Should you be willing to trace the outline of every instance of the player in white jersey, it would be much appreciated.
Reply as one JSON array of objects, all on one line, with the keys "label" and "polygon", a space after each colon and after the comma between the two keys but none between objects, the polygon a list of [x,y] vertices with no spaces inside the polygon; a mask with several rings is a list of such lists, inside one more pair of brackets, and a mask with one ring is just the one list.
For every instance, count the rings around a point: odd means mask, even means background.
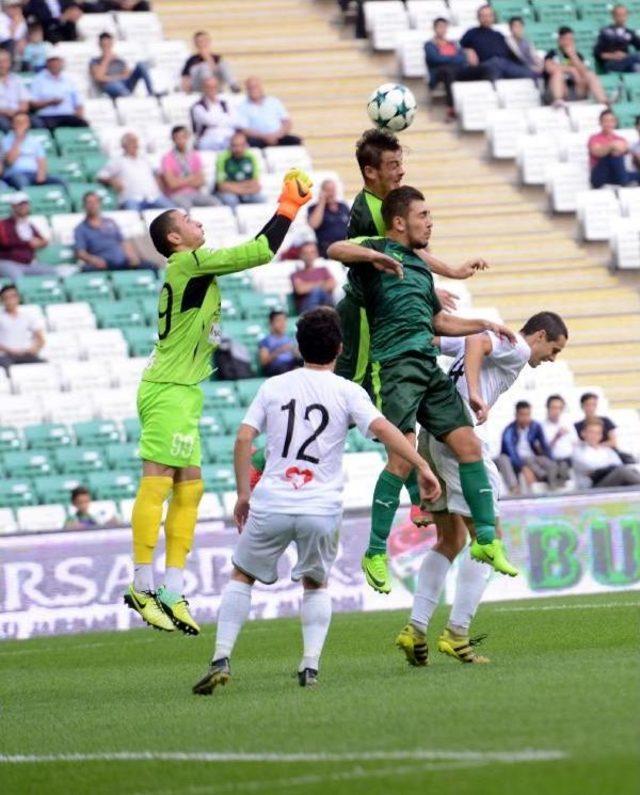
[{"label": "player in white jersey", "polygon": [[[539,312],[527,321],[513,344],[487,332],[464,338],[440,338],[440,347],[443,354],[455,357],[449,373],[480,426],[485,422],[491,407],[512,385],[527,363],[532,367],[554,360],[567,344],[568,333],[565,323],[556,313]],[[405,654],[411,665],[422,666],[427,664],[428,656],[426,633],[429,622],[438,604],[448,571],[454,560],[467,544],[468,533],[475,534],[470,511],[462,492],[457,463],[447,447],[422,430],[417,448],[429,460],[441,479],[443,487],[441,497],[427,506],[432,511],[438,532],[437,542],[424,558],[419,572],[410,621],[396,638],[396,644]],[[477,655],[469,638],[469,629],[492,570],[472,560],[467,547],[463,552],[458,571],[455,596],[448,624],[438,642],[438,649],[464,663],[488,662],[488,658]],[[501,480],[483,440],[483,457],[495,495],[500,493]],[[495,512],[499,528],[499,511],[496,499]]]},{"label": "player in white jersey", "polygon": [[[335,362],[343,346],[338,314],[332,309],[320,308],[304,314],[297,323],[297,343],[305,364],[303,368],[269,379],[261,386],[239,429],[234,454],[238,496],[233,516],[241,534],[233,556],[233,571],[221,597],[214,654],[206,675],[193,687],[194,694],[210,695],[218,684],[225,685],[230,676],[229,659],[239,633],[250,612],[252,586],[256,580],[269,585],[277,580],[277,563],[291,542],[296,544],[298,559],[290,574],[294,581],[302,580],[303,590],[301,609],[303,656],[297,672],[300,686],[314,686],[317,682],[319,660],[331,619],[331,599],[326,587],[330,570],[337,553],[342,510],[342,461],[345,441],[350,425],[355,424],[363,435],[374,436],[418,469],[422,486],[433,500],[440,495],[440,482],[403,434],[381,415],[362,387],[333,373]],[[260,432],[266,433],[266,465],[261,479],[250,496],[250,463],[253,440]]]}]

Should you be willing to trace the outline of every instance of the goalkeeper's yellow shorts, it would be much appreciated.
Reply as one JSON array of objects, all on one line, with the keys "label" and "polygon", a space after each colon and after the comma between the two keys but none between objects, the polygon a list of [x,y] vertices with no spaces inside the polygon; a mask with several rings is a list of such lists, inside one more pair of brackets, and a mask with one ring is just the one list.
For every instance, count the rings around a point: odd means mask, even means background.
[{"label": "goalkeeper's yellow shorts", "polygon": [[144,460],[177,468],[201,466],[201,448],[199,426],[203,404],[203,392],[199,385],[183,385],[142,381],[139,387],[137,397],[137,406],[141,427],[141,433],[139,455]]}]

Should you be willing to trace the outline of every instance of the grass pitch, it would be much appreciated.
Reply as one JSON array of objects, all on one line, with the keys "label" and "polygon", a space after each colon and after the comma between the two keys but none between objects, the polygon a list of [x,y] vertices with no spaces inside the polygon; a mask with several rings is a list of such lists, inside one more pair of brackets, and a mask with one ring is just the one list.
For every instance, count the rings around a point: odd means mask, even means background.
[{"label": "grass pitch", "polygon": [[156,634],[150,630],[41,639],[0,644],[0,791],[5,795],[17,793],[152,795],[242,793],[409,795],[430,791],[443,795],[513,794],[522,795],[623,795],[640,791],[638,730],[640,710],[638,593],[483,605],[473,629],[490,634],[482,650],[493,659],[490,666],[464,666],[437,653],[434,642],[447,614],[441,608],[431,625],[431,665],[426,669],[410,669],[392,643],[407,614],[390,612],[337,615],[331,628],[317,691],[300,689],[293,677],[300,646],[298,624],[294,619],[248,623],[232,660],[233,682],[209,698],[191,696],[190,687],[204,670],[213,643],[210,626],[198,639]]}]

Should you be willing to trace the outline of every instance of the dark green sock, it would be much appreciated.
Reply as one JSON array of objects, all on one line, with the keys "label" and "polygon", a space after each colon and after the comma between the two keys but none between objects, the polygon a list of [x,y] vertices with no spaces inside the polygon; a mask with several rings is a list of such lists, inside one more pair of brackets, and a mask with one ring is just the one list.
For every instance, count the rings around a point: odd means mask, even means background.
[{"label": "dark green sock", "polygon": [[408,477],[404,482],[404,485],[409,495],[412,505],[417,505],[418,507],[421,503],[421,499],[417,475],[417,470],[413,469]]},{"label": "dark green sock", "polygon": [[385,469],[380,475],[374,490],[371,519],[371,532],[369,540],[369,545],[365,555],[370,556],[381,553],[385,553],[387,549],[386,544],[399,503],[400,493],[404,484],[403,480]]},{"label": "dark green sock", "polygon": [[482,460],[470,463],[459,463],[459,471],[463,495],[470,509],[475,526],[477,539],[482,544],[491,543],[495,537],[495,528],[496,524],[493,499],[493,493],[486,469]]}]

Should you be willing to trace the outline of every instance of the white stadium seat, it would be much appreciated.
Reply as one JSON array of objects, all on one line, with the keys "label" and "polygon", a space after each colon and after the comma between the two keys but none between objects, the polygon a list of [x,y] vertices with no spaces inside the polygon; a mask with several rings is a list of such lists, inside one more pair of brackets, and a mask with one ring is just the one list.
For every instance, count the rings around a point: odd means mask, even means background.
[{"label": "white stadium seat", "polygon": [[572,163],[583,168],[588,169],[589,160],[588,147],[588,140],[590,133],[587,131],[580,131],[561,134],[558,139],[558,147],[560,159],[565,162]]},{"label": "white stadium seat", "polygon": [[0,535],[5,535],[15,533],[18,528],[14,513],[11,508],[0,508]]},{"label": "white stadium seat", "polygon": [[83,14],[76,24],[79,37],[83,40],[91,42],[95,41],[102,32],[106,32],[111,33],[114,37],[118,37],[118,32],[113,14],[108,13],[95,13],[90,14]]},{"label": "white stadium seat", "polygon": [[6,395],[11,393],[11,383],[5,369],[0,367],[0,395]]},{"label": "white stadium seat", "polygon": [[568,115],[564,107],[555,108],[550,106],[525,108],[525,112],[530,133],[554,133],[567,131],[571,131],[571,123]]},{"label": "white stadium seat", "polygon": [[598,241],[609,240],[612,232],[612,224],[614,220],[620,218],[620,205],[614,192],[605,188],[598,190],[587,190],[579,193],[576,198],[577,217],[580,234],[583,239],[589,241]]},{"label": "white stadium seat", "polygon": [[59,504],[48,504],[35,506],[21,507],[16,509],[18,528],[23,531],[34,531],[57,530],[62,529],[67,518],[65,508]]},{"label": "white stadium seat", "polygon": [[133,210],[117,210],[113,211],[105,211],[103,215],[115,221],[118,225],[124,237],[128,239],[138,236],[144,235],[146,231],[144,227],[140,216],[138,212]]},{"label": "white stadium seat", "polygon": [[116,107],[118,116],[122,124],[137,127],[147,127],[153,123],[162,124],[164,120],[161,107],[158,101],[155,97],[143,96],[126,96],[116,99]]},{"label": "white stadium seat", "polygon": [[291,275],[300,267],[302,267],[302,262],[297,260],[281,260],[283,261],[269,263],[261,267],[252,269],[248,271],[256,288],[261,291],[276,293],[283,295],[291,292]]},{"label": "white stadium seat", "polygon": [[622,270],[640,270],[640,217],[636,216],[631,218],[620,218],[612,222],[610,243],[612,248],[613,260],[615,267]]},{"label": "white stadium seat", "polygon": [[87,98],[84,103],[84,112],[86,120],[92,127],[99,128],[107,126],[114,126],[118,124],[118,118],[116,110],[112,101],[109,97]]},{"label": "white stadium seat", "polygon": [[100,524],[104,524],[111,521],[111,520],[119,518],[119,512],[116,503],[112,500],[92,500],[91,505],[91,515],[95,517]]},{"label": "white stadium seat", "polygon": [[109,328],[109,329],[87,330],[80,335],[80,344],[82,352],[82,358],[87,359],[102,359],[106,357],[128,356],[128,345],[120,329]]},{"label": "white stadium seat", "polygon": [[576,131],[586,129],[595,132],[599,129],[599,117],[602,111],[606,109],[605,104],[597,104],[577,102],[570,102],[567,106],[569,115],[573,129]]},{"label": "white stadium seat", "polygon": [[46,319],[45,314],[42,308],[39,304],[23,304],[22,307],[22,311],[26,313],[28,312],[34,319],[37,322],[43,326],[46,326]]},{"label": "white stadium seat", "polygon": [[534,80],[530,79],[504,79],[495,81],[495,87],[500,107],[505,108],[527,108],[541,105],[541,99],[540,92]]},{"label": "white stadium seat", "polygon": [[31,425],[42,423],[44,418],[44,414],[42,403],[41,394],[28,393],[17,395],[3,395],[0,401],[0,426],[10,426],[21,428]]},{"label": "white stadium seat", "polygon": [[520,178],[524,185],[542,185],[546,182],[548,166],[557,160],[557,138],[549,133],[532,135],[522,135],[517,139],[516,146],[517,152],[516,156]]},{"label": "white stadium seat", "polygon": [[42,237],[50,241],[52,237],[52,232],[48,217],[44,215],[30,215],[29,220],[35,227]]},{"label": "white stadium seat", "polygon": [[201,222],[203,226],[208,244],[212,246],[212,241],[218,239],[220,235],[231,233],[235,234],[238,232],[238,228],[235,216],[231,208],[222,206],[220,207],[197,207],[192,209],[190,213],[191,217]]},{"label": "white stadium seat", "polygon": [[378,51],[395,50],[399,34],[409,29],[409,21],[404,6],[401,2],[379,2],[374,4],[379,7],[372,19],[370,34],[371,43],[374,50]]},{"label": "white stadium seat", "polygon": [[66,245],[73,245],[74,239],[74,231],[77,225],[84,219],[84,213],[65,213],[53,215],[50,219],[54,242]]},{"label": "white stadium seat", "polygon": [[629,188],[618,188],[618,197],[623,215],[628,216],[640,215],[640,187],[633,187]]},{"label": "white stadium seat", "polygon": [[407,78],[421,78],[426,79],[428,76],[428,70],[425,59],[424,49],[424,45],[428,35],[424,30],[410,30],[404,31],[398,34],[396,40],[396,54],[400,76]]},{"label": "white stadium seat", "polygon": [[45,335],[45,345],[41,352],[41,357],[47,361],[76,360],[81,357],[81,348],[78,336],[75,332],[69,331],[63,331],[59,332],[50,332]]},{"label": "white stadium seat", "polygon": [[137,389],[135,386],[106,390],[99,390],[94,393],[94,403],[97,416],[101,419],[107,419],[119,421],[135,417],[137,413],[136,404],[136,397]]},{"label": "white stadium seat", "polygon": [[14,393],[19,394],[27,394],[60,389],[60,383],[57,369],[53,364],[47,363],[35,363],[33,364],[22,364],[12,365],[9,370],[9,375]]},{"label": "white stadium seat", "polygon": [[265,158],[269,171],[281,176],[291,168],[298,167],[307,170],[313,170],[313,165],[309,153],[304,146],[273,146],[265,148]]},{"label": "white stadium seat", "polygon": [[498,99],[492,83],[488,81],[471,81],[469,82],[455,82],[452,88],[455,108],[461,129],[468,131],[483,131],[486,127],[489,113],[498,107]]},{"label": "white stadium seat", "polygon": [[236,214],[239,233],[249,236],[255,235],[265,224],[272,216],[275,208],[269,203],[240,204],[236,209]]},{"label": "white stadium seat", "polygon": [[174,93],[164,96],[161,100],[161,105],[164,115],[166,121],[173,125],[182,124],[191,128],[190,111],[191,107],[200,99],[200,95],[196,93],[189,94],[181,93]]},{"label": "white stadium seat", "polygon": [[61,304],[50,304],[45,307],[48,328],[52,331],[62,331],[86,329],[91,329],[96,327],[96,320],[90,305],[85,302],[72,302]]},{"label": "white stadium seat", "polygon": [[101,388],[106,389],[111,387],[113,379],[110,371],[106,368],[103,360],[92,360],[88,361],[65,361],[57,363],[62,388],[69,391],[93,390]]},{"label": "white stadium seat", "polygon": [[439,17],[449,19],[451,15],[450,9],[443,0],[408,0],[406,6],[410,24],[412,28],[431,34],[433,20]]},{"label": "white stadium seat", "polygon": [[579,193],[589,188],[589,173],[582,168],[571,164],[556,163],[548,177],[546,186],[549,197],[551,208],[554,212],[575,212],[577,205],[577,197]]},{"label": "white stadium seat", "polygon": [[150,62],[156,67],[160,68],[174,76],[175,84],[178,87],[180,73],[183,66],[190,54],[189,48],[185,41],[178,39],[167,39],[165,40],[152,40],[145,44],[145,54],[148,55]]},{"label": "white stadium seat", "polygon": [[106,364],[112,384],[115,387],[137,387],[141,379],[142,374],[149,361],[148,357],[132,357],[124,359],[113,359],[106,362],[104,360],[99,363],[104,369]]},{"label": "white stadium seat", "polygon": [[153,40],[161,40],[163,36],[162,26],[158,15],[152,12],[117,12],[115,15],[118,28],[121,34],[123,39],[146,43]]},{"label": "white stadium seat", "polygon": [[45,416],[49,422],[55,422],[70,425],[77,422],[87,421],[94,418],[95,412],[90,393],[81,391],[79,392],[57,392],[43,393],[42,397]]},{"label": "white stadium seat", "polygon": [[500,159],[512,159],[516,157],[518,138],[526,132],[526,119],[523,112],[518,109],[498,109],[490,112],[487,117],[486,133],[490,152],[492,157]]}]

